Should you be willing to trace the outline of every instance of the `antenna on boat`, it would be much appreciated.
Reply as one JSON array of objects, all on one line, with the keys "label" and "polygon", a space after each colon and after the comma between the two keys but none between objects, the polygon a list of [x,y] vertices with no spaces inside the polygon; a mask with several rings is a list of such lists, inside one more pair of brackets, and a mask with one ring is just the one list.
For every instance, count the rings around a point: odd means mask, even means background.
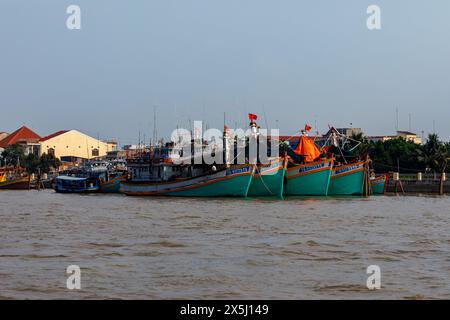
[{"label": "antenna on boat", "polygon": [[139,129],[138,142],[138,151],[140,154],[141,150],[141,133]]},{"label": "antenna on boat", "polygon": [[153,144],[156,145],[157,135],[156,117],[156,107],[154,104],[153,109],[153,120],[154,124],[153,133]]},{"label": "antenna on boat", "polygon": [[262,106],[264,118],[265,120],[266,130],[270,129],[269,128],[269,127],[266,114],[265,109],[264,103]]},{"label": "antenna on boat", "polygon": [[226,123],[226,112],[224,112],[223,115],[223,125],[225,129]]}]

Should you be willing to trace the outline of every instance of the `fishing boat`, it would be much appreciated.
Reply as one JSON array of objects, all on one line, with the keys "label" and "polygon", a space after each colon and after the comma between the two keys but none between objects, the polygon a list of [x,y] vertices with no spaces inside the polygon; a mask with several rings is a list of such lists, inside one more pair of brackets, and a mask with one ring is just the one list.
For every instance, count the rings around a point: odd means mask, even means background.
[{"label": "fishing boat", "polygon": [[333,163],[333,159],[324,159],[304,164],[290,164],[287,169],[287,179],[285,191],[285,195],[314,196],[324,196],[328,195],[331,175],[332,175]]},{"label": "fishing boat", "polygon": [[287,152],[290,158],[287,169],[285,195],[310,196],[327,196],[333,165],[333,159],[325,157],[316,145],[313,139],[307,136],[308,132],[311,130],[311,126],[305,124],[305,128],[302,132],[297,145],[294,149],[288,146]]},{"label": "fishing boat", "polygon": [[254,175],[249,189],[248,196],[252,197],[269,196],[283,197],[284,182],[286,171],[286,165],[287,163],[284,157],[276,157],[268,160],[270,161],[266,164],[261,164],[257,166],[256,170]]},{"label": "fishing boat", "polygon": [[119,193],[120,191],[120,187],[121,183],[126,181],[128,174],[125,172],[117,171],[113,171],[115,172],[108,172],[106,180],[102,179],[101,178],[100,185],[100,192],[105,193]]},{"label": "fishing boat", "polygon": [[361,141],[358,141],[341,133],[335,127],[330,127],[328,133],[324,136],[325,140],[322,146],[322,150],[326,151],[329,157],[333,157],[334,161],[328,193],[328,195],[370,195],[369,175],[370,159],[367,154],[358,155],[357,148],[361,145]]},{"label": "fishing boat", "polygon": [[77,176],[62,175],[57,177],[56,176],[54,190],[59,193],[92,193],[99,192],[100,188],[100,184],[98,179],[86,176],[85,177]]},{"label": "fishing boat", "polygon": [[381,175],[377,176],[374,176],[370,178],[370,181],[372,194],[384,194],[386,190],[388,175]]},{"label": "fishing boat", "polygon": [[210,166],[202,165],[179,165],[171,163],[148,164],[141,162],[129,161],[128,165],[131,177],[125,182],[121,184],[121,192],[130,196],[167,196],[190,197],[246,197],[255,171],[255,166],[250,164],[244,165],[231,165],[228,167],[219,168],[215,165]]},{"label": "fishing boat", "polygon": [[111,163],[106,161],[90,161],[79,167],[70,169],[55,179],[55,191],[63,193],[92,193],[96,192],[107,193],[120,193],[120,184],[126,180],[127,172],[121,168],[120,169]]},{"label": "fishing boat", "polygon": [[24,169],[20,168],[11,168],[0,168],[0,189],[17,190],[30,190],[31,176],[26,173]]},{"label": "fishing boat", "polygon": [[338,165],[333,168],[330,183],[328,194],[331,195],[363,195],[364,191],[364,187],[366,166],[367,161],[355,161],[355,162],[344,164]]},{"label": "fishing boat", "polygon": [[98,178],[100,187],[98,191],[102,193],[119,193],[121,183],[125,181],[127,177],[127,173],[126,166],[123,162],[113,161],[104,161],[99,160],[95,161],[90,161],[83,165],[83,169],[88,177]]}]

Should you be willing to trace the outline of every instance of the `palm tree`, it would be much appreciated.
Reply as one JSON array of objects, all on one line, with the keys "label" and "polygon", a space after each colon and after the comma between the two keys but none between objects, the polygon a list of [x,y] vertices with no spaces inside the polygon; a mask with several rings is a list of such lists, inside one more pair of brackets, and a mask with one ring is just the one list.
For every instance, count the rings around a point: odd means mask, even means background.
[{"label": "palm tree", "polygon": [[430,134],[427,143],[424,145],[423,152],[419,155],[418,160],[425,164],[429,168],[436,172],[441,173],[440,180],[440,194],[444,194],[444,176],[446,171],[448,167],[448,162],[450,158],[450,152],[448,146],[440,141],[437,134]]},{"label": "palm tree", "polygon": [[356,149],[356,154],[360,156],[363,155],[369,154],[370,144],[366,137],[365,137],[363,133],[353,133],[351,137],[351,139],[360,143]]}]

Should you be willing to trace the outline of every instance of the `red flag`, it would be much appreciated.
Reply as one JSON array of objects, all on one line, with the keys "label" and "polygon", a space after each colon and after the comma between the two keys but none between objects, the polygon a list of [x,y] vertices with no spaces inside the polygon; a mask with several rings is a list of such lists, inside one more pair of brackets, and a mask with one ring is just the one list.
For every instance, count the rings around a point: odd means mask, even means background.
[{"label": "red flag", "polygon": [[304,131],[305,130],[307,132],[313,129],[312,128],[310,125],[306,124],[305,127]]},{"label": "red flag", "polygon": [[252,121],[252,122],[257,120],[258,116],[257,118],[257,115],[250,113],[248,115],[250,121]]}]

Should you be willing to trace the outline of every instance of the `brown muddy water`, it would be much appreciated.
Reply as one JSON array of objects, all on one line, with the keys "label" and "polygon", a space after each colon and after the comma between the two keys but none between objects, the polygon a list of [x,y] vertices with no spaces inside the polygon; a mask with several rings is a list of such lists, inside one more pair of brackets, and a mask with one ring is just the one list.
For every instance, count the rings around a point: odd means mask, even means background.
[{"label": "brown muddy water", "polygon": [[[450,198],[425,196],[309,199],[291,198],[283,201],[263,199],[214,199],[134,198],[118,195],[65,195],[44,191],[0,191],[0,298],[7,299],[379,299],[450,298]],[[366,288],[366,268],[377,264],[381,269],[381,291],[371,291]],[[81,267],[81,290],[68,290],[66,269],[70,264]]]}]

